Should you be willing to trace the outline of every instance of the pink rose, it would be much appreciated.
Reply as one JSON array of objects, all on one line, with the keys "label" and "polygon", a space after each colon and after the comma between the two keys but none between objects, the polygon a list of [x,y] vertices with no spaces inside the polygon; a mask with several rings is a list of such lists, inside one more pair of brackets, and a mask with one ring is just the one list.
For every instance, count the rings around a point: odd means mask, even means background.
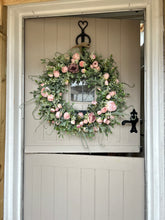
[{"label": "pink rose", "polygon": [[66,112],[64,114],[64,119],[66,120],[70,119],[70,113]]},{"label": "pink rose", "polygon": [[84,116],[83,112],[79,112],[78,115],[80,118],[83,118]]},{"label": "pink rose", "polygon": [[62,93],[59,93],[60,96],[62,96]]},{"label": "pink rose", "polygon": [[73,63],[68,66],[68,71],[72,73],[78,73],[79,71],[79,66],[77,64]]},{"label": "pink rose", "polygon": [[107,107],[103,107],[101,110],[102,113],[106,113],[107,111]]},{"label": "pink rose", "polygon": [[106,99],[110,99],[111,97],[111,95],[109,93],[106,97]]},{"label": "pink rose", "polygon": [[84,121],[84,124],[87,124],[88,122],[88,120],[86,118]]},{"label": "pink rose", "polygon": [[96,121],[100,124],[102,123],[102,120],[100,116]]},{"label": "pink rose", "polygon": [[111,91],[109,94],[112,96],[116,95],[116,91]]},{"label": "pink rose", "polygon": [[69,81],[67,79],[65,82],[65,85],[68,85],[69,83]]},{"label": "pink rose", "polygon": [[96,119],[96,118],[93,112],[91,112],[91,114],[90,112],[88,116],[89,118],[89,123],[93,123]]},{"label": "pink rose", "polygon": [[109,121],[106,117],[103,121],[105,124],[109,125],[110,123],[110,119]]},{"label": "pink rose", "polygon": [[86,63],[84,61],[80,61],[79,64],[80,67],[84,67]]},{"label": "pink rose", "polygon": [[110,117],[110,119],[114,120],[112,119],[116,118],[112,115]]},{"label": "pink rose", "polygon": [[52,121],[52,124],[56,123],[54,122],[56,121]]},{"label": "pink rose", "polygon": [[92,64],[91,63],[90,67],[92,70],[94,68]]},{"label": "pink rose", "polygon": [[53,77],[53,74],[48,74],[49,77]]},{"label": "pink rose", "polygon": [[71,120],[71,124],[74,125],[75,125],[75,120]]},{"label": "pink rose", "polygon": [[107,80],[109,77],[109,73],[106,73],[103,75],[105,80]]},{"label": "pink rose", "polygon": [[62,68],[62,72],[64,73],[68,72],[68,68],[69,67],[65,66],[63,67]]},{"label": "pink rose", "polygon": [[71,57],[75,60],[80,60],[80,56],[79,53],[76,53]]},{"label": "pink rose", "polygon": [[116,81],[117,85],[119,82],[119,80],[117,78]]},{"label": "pink rose", "polygon": [[60,75],[59,71],[55,71],[53,72],[54,76],[54,77],[58,78]]},{"label": "pink rose", "polygon": [[59,104],[56,106],[60,109],[63,107],[61,106],[63,105]]},{"label": "pink rose", "polygon": [[92,65],[93,65],[94,68],[97,68],[98,66],[98,61],[94,61]]},{"label": "pink rose", "polygon": [[48,101],[53,101],[54,99],[54,95],[48,95],[47,97]]},{"label": "pink rose", "polygon": [[53,107],[52,109],[51,107],[50,112],[54,113],[56,111]]},{"label": "pink rose", "polygon": [[56,108],[55,111],[59,111],[59,108]]},{"label": "pink rose", "polygon": [[86,69],[81,69],[81,72],[84,74],[86,71]]},{"label": "pink rose", "polygon": [[80,128],[82,126],[79,124],[78,123],[77,128]]},{"label": "pink rose", "polygon": [[104,118],[103,122],[106,123],[107,123],[108,119],[106,118]]},{"label": "pink rose", "polygon": [[45,91],[45,88],[42,88],[41,90],[41,94],[43,97],[47,97],[48,96],[48,92]]},{"label": "pink rose", "polygon": [[97,103],[97,101],[92,101],[92,105],[96,105]]},{"label": "pink rose", "polygon": [[97,90],[100,91],[101,91],[101,88],[98,87]]},{"label": "pink rose", "polygon": [[97,111],[97,114],[100,115],[102,114],[102,111]]},{"label": "pink rose", "polygon": [[107,105],[107,110],[110,111],[115,111],[117,108],[116,103],[115,105],[114,101],[111,101],[107,102],[107,103],[106,107]]},{"label": "pink rose", "polygon": [[91,54],[90,57],[92,60],[96,59],[96,55],[95,54]]},{"label": "pink rose", "polygon": [[106,79],[105,83],[106,87],[108,85],[108,81]]},{"label": "pink rose", "polygon": [[83,126],[84,122],[82,121],[81,120],[80,125]]},{"label": "pink rose", "polygon": [[56,113],[56,118],[60,118],[62,115],[63,114],[59,111],[57,112]]},{"label": "pink rose", "polygon": [[43,83],[39,85],[43,86],[42,87],[46,84]]}]

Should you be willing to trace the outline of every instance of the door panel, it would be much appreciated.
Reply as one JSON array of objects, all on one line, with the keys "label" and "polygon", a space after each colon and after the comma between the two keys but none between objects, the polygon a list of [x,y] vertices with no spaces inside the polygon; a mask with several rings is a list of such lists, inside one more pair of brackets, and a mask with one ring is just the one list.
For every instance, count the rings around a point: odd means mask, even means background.
[{"label": "door panel", "polygon": [[[31,220],[101,220],[99,219],[108,220],[144,220],[144,162],[143,158],[112,157],[75,155],[54,154],[52,153],[75,152],[88,153],[95,152],[139,152],[140,140],[140,128],[139,124],[137,125],[138,133],[129,134],[130,126],[116,126],[111,135],[107,138],[102,135],[98,135],[92,140],[88,141],[88,146],[84,146],[82,140],[74,136],[66,136],[62,139],[58,138],[55,131],[47,125],[40,125],[40,121],[34,119],[32,115],[34,104],[27,101],[32,98],[29,92],[36,88],[36,84],[29,78],[42,74],[43,68],[39,59],[53,57],[56,52],[64,53],[75,45],[75,38],[81,32],[77,24],[79,18],[67,17],[62,18],[50,18],[30,19],[25,21],[25,102],[25,146],[24,183],[24,220]],[[126,86],[126,91],[131,94],[127,101],[128,106],[132,104],[140,116],[140,54],[139,31],[139,22],[131,20],[122,20],[94,18],[87,18],[89,25],[86,31],[91,37],[92,41],[90,50],[102,54],[104,58],[112,54],[117,64],[120,74],[120,80],[131,86]],[[130,108],[127,112],[126,120],[130,117],[129,113],[132,109]]]},{"label": "door panel", "polygon": [[25,201],[24,220],[52,220],[56,219],[65,220],[98,220],[102,219],[107,220],[111,219],[116,220],[144,220],[144,182],[143,171],[144,169],[143,158],[106,157],[96,156],[61,155],[51,154],[26,154],[25,161]]},{"label": "door panel", "polygon": [[[131,128],[130,125],[122,126],[121,125],[117,126],[113,130],[113,134],[110,134],[108,138],[103,135],[99,135],[93,140],[88,142],[88,148],[85,149],[80,138],[65,135],[63,139],[59,139],[55,131],[48,125],[40,125],[40,121],[34,119],[32,115],[33,110],[35,107],[33,103],[29,104],[28,102],[32,97],[29,92],[36,88],[36,84],[30,78],[33,74],[33,76],[42,74],[43,68],[40,62],[40,58],[52,58],[56,51],[64,53],[75,45],[75,38],[81,32],[77,24],[79,18],[63,17],[65,18],[54,18],[32,19],[26,20],[25,25],[25,101],[28,103],[25,107],[25,153],[38,152],[120,152],[139,152],[140,140],[140,129],[139,122],[137,126],[138,132],[137,134],[129,132]],[[120,74],[120,80],[131,86],[134,85],[133,89],[126,85],[126,91],[131,94],[127,101],[128,106],[134,106],[128,110],[125,118],[129,119],[130,115],[129,114],[133,107],[134,107],[140,116],[140,54],[139,31],[139,21],[127,20],[103,19],[87,18],[89,25],[86,31],[91,37],[92,41],[91,47],[91,51],[95,51],[103,56],[104,58],[112,54],[118,66]]]}]

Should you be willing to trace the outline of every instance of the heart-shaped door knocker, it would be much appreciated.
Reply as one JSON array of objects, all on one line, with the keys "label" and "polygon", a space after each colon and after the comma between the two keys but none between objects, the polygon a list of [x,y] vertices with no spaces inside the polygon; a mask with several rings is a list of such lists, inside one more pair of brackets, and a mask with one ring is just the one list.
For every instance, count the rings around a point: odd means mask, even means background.
[{"label": "heart-shaped door knocker", "polygon": [[88,21],[84,21],[80,20],[79,22],[78,20],[78,26],[79,26],[81,30],[81,34],[79,34],[76,38],[76,44],[78,45],[79,44],[78,41],[80,37],[81,39],[81,43],[85,42],[85,38],[87,38],[88,42],[86,43],[90,44],[91,43],[91,39],[90,36],[85,33],[85,30],[88,25]]},{"label": "heart-shaped door knocker", "polygon": [[79,26],[81,30],[85,30],[88,25],[88,22],[86,21],[81,21],[81,19],[78,23]]}]

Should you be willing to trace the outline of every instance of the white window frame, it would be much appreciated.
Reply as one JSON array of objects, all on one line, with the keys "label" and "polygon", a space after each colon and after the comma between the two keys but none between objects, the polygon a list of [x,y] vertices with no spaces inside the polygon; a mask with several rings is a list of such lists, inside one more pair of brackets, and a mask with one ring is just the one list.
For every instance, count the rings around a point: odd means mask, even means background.
[{"label": "white window frame", "polygon": [[46,17],[78,14],[87,13],[98,13],[120,11],[137,10],[142,9],[146,11],[146,28],[145,51],[145,127],[145,166],[146,188],[146,220],[165,220],[165,188],[164,172],[165,168],[164,161],[165,157],[164,152],[164,99],[163,95],[164,91],[163,54],[163,6],[162,0],[122,0],[110,1],[104,0],[57,0],[44,3],[27,4],[8,7],[8,21],[7,44],[7,94],[6,117],[6,138],[5,161],[4,205],[4,220],[19,220],[23,219],[23,169],[24,159],[23,155],[24,139],[23,135],[24,125],[24,111],[19,107],[24,101],[24,18]]}]

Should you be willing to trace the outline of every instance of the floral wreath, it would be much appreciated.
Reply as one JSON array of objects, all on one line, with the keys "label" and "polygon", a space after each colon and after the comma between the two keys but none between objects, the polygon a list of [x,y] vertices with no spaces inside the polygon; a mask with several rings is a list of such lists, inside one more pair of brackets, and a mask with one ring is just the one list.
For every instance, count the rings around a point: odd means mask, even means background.
[{"label": "floral wreath", "polygon": [[[88,49],[84,48],[82,52],[73,52],[72,50],[65,54],[58,54],[52,59],[43,59],[42,63],[46,64],[46,69],[36,82],[38,84],[38,88],[32,92],[36,105],[36,109],[38,109],[39,118],[49,122],[54,128],[60,136],[64,133],[79,135],[91,138],[98,132],[107,134],[111,132],[111,128],[113,128],[115,124],[119,124],[119,118],[124,115],[122,114],[126,107],[125,99],[127,95],[124,90],[123,85],[118,79],[119,73],[111,54],[110,58],[104,59],[94,53],[90,53]],[[74,109],[74,104],[71,104],[63,99],[63,95],[68,91],[68,86],[74,83],[80,83],[84,80],[89,89],[95,87],[96,96],[96,100],[94,100],[89,104],[85,113],[82,111],[78,111]]]}]

